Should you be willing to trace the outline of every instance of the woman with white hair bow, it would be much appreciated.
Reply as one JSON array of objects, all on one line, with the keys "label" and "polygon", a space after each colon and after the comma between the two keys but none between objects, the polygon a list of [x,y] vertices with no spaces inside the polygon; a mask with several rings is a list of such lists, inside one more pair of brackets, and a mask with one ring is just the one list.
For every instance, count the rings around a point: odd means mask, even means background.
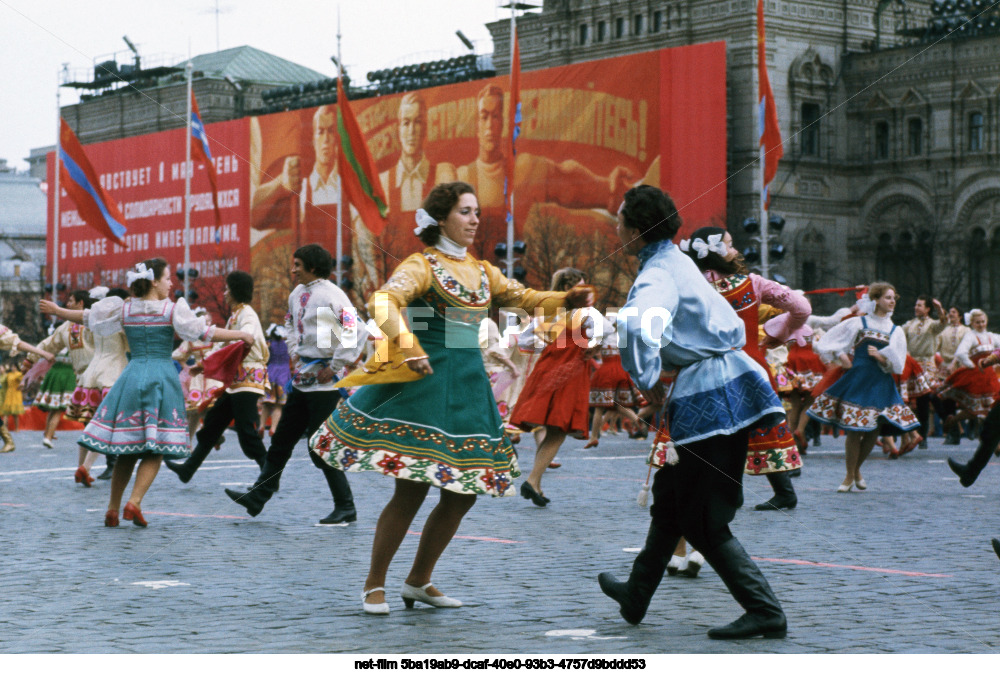
[{"label": "woman with white hair bow", "polygon": [[952,371],[937,394],[943,400],[954,400],[960,409],[958,413],[945,419],[945,432],[950,431],[962,420],[973,418],[984,419],[1000,396],[1000,383],[992,367],[979,368],[978,363],[1000,347],[1000,335],[987,331],[988,319],[986,313],[977,307],[965,314],[965,322],[971,328],[962,339],[955,353]]},{"label": "woman with white hair bow", "polygon": [[184,401],[177,372],[171,361],[174,333],[191,340],[230,341],[239,339],[252,344],[253,336],[248,333],[214,328],[205,319],[196,316],[182,297],[176,304],[169,299],[172,283],[167,261],[157,258],[140,263],[125,274],[132,298],[107,297],[85,311],[69,311],[43,299],[40,312],[86,323],[95,335],[108,336],[124,331],[131,353],[131,359],[85,428],[78,442],[83,448],[118,457],[113,473],[109,503],[104,522],[107,527],[118,526],[121,499],[138,461],[137,479],[121,517],[143,528],[147,525],[140,508],[142,500],[155,478],[164,457],[186,458],[191,452],[186,424]]},{"label": "woman with white hair bow", "polygon": [[[89,422],[97,409],[126,366],[128,348],[124,333],[118,332],[111,335],[101,335],[91,334],[93,341],[93,355],[86,368],[77,379],[77,385],[72,395],[70,405],[65,415],[67,419],[84,423]],[[88,488],[94,480],[88,473],[99,454],[79,446],[78,467],[74,476],[75,482]],[[89,295],[94,302],[102,300],[110,293],[123,299],[129,296],[124,290],[110,290],[106,287],[98,286],[90,290]],[[102,474],[102,478],[110,478],[115,458],[109,454],[107,477]],[[79,321],[70,319],[74,322],[82,322],[82,310]]]}]

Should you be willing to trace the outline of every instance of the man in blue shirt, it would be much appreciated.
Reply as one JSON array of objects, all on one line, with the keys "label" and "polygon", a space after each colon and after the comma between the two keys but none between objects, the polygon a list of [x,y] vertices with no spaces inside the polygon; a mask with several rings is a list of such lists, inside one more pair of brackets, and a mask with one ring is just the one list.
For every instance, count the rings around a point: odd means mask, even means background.
[{"label": "man in blue shirt", "polygon": [[660,379],[661,370],[679,370],[666,410],[679,461],[661,468],[654,477],[652,519],[645,545],[635,560],[627,582],[620,582],[609,572],[598,576],[602,591],[620,604],[622,617],[637,625],[643,618],[677,542],[682,536],[703,555],[747,613],[732,623],[708,632],[710,638],[785,637],[787,628],[784,612],[761,572],[727,526],[743,502],[742,481],[750,429],[775,425],[784,412],[764,370],[740,349],[745,345],[745,326],[726,300],[706,281],[692,260],[671,242],[682,222],[670,197],[655,187],[644,185],[629,190],[618,214],[617,232],[626,253],[639,256],[640,270],[618,319],[619,345],[622,363],[651,404],[663,406],[667,397]]}]

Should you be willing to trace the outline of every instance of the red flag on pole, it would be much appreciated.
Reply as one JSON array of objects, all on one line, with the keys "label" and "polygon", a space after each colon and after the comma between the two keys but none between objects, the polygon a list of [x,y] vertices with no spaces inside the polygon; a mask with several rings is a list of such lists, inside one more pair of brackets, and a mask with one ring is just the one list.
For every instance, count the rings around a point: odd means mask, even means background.
[{"label": "red flag on pole", "polygon": [[757,7],[759,109],[758,113],[759,135],[759,143],[764,149],[763,188],[765,192],[765,205],[768,201],[767,188],[776,175],[778,162],[783,157],[783,149],[776,107],[766,65],[765,29],[764,14],[764,0],[758,0]]},{"label": "red flag on pole", "polygon": [[[75,203],[80,216],[86,223],[116,244],[123,245],[126,232],[125,219],[117,204],[101,186],[95,170],[87,158],[77,137],[65,120],[60,119],[60,173],[62,180],[61,189],[65,190]],[[59,200],[60,194],[56,193],[54,198]]]},{"label": "red flag on pole", "polygon": [[374,160],[362,134],[342,85],[342,79],[338,77],[337,84],[338,97],[337,114],[337,122],[341,153],[339,164],[339,171],[343,190],[349,202],[358,212],[366,226],[373,234],[378,235],[383,231],[388,213],[387,201],[375,168]]},{"label": "red flag on pole", "polygon": [[220,243],[219,239],[221,226],[221,215],[218,203],[217,176],[216,171],[210,150],[207,136],[195,96],[192,90],[191,96],[192,110],[190,111],[191,121],[192,150],[195,157],[204,164],[209,180],[212,192],[215,217],[217,248]]}]

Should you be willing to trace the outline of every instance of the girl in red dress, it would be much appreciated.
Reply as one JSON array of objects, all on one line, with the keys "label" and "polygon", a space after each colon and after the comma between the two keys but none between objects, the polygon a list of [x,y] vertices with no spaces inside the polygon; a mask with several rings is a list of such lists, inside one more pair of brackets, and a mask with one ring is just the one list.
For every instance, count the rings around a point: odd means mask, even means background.
[{"label": "girl in red dress", "polygon": [[[537,506],[544,507],[551,500],[544,496],[541,486],[542,475],[555,457],[567,434],[577,432],[586,433],[587,427],[592,359],[600,346],[589,347],[588,342],[593,330],[587,310],[576,310],[535,332],[548,342],[527,380],[511,415],[510,423],[526,431],[539,426],[545,427],[544,437],[539,441],[532,470],[520,489],[521,495]],[[551,289],[555,291],[566,291],[586,281],[583,271],[565,267],[554,274]]]}]

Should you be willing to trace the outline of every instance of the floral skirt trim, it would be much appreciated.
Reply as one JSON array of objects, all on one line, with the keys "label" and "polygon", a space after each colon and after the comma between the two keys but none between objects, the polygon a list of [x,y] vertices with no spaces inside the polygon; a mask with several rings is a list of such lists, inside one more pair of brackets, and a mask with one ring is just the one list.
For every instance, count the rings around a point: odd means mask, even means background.
[{"label": "floral skirt trim", "polygon": [[997,400],[991,395],[979,395],[971,394],[959,388],[950,388],[938,394],[943,399],[953,399],[960,408],[973,414],[980,418],[985,418]]},{"label": "floral skirt trim", "polygon": [[92,419],[87,425],[78,441],[79,445],[105,455],[128,455],[146,453],[153,453],[173,458],[187,458],[190,454],[187,420],[182,418],[161,419],[156,414],[143,410],[135,412],[128,416],[121,414],[113,420],[105,418],[103,414]]},{"label": "floral skirt trim", "polygon": [[933,392],[932,384],[926,372],[922,372],[921,374],[911,377],[900,383],[899,388],[901,396],[905,402],[929,394]]},{"label": "floral skirt trim", "polygon": [[271,382],[266,388],[263,400],[263,402],[268,404],[283,405],[285,404],[287,395],[283,386]]},{"label": "floral skirt trim", "polygon": [[35,406],[42,410],[47,412],[54,411],[61,411],[67,409],[71,404],[73,393],[72,391],[55,393],[47,391],[41,393],[35,400]]},{"label": "floral skirt trim", "polygon": [[789,371],[790,376],[790,380],[793,390],[809,392],[815,386],[819,383],[823,375],[809,371],[801,373]]},{"label": "floral skirt trim", "polygon": [[898,403],[884,408],[864,407],[822,393],[807,411],[808,416],[820,422],[836,426],[844,430],[866,432],[879,429],[880,421],[892,425],[901,431],[905,432],[919,428],[919,423],[911,410],[904,404]]},{"label": "floral skirt trim", "polygon": [[110,390],[110,387],[98,388],[86,388],[78,386],[72,396],[71,402],[64,416],[70,420],[87,423],[92,419],[97,409]]},{"label": "floral skirt trim", "polygon": [[589,399],[589,406],[604,408],[613,408],[616,404],[626,407],[644,406],[648,404],[638,391],[634,391],[629,388],[605,389],[595,389],[591,388]]},{"label": "floral skirt trim", "polygon": [[502,496],[514,496],[513,479],[521,475],[517,460],[507,435],[501,431],[496,439],[481,436],[469,437],[453,437],[438,429],[369,418],[344,405],[309,439],[310,449],[331,466],[346,472],[375,471],[393,477],[426,483],[461,494]]},{"label": "floral skirt trim", "polygon": [[778,425],[765,430],[757,428],[751,431],[750,435],[745,473],[755,475],[793,470],[802,467],[802,461],[791,431],[787,423],[783,421]]}]

